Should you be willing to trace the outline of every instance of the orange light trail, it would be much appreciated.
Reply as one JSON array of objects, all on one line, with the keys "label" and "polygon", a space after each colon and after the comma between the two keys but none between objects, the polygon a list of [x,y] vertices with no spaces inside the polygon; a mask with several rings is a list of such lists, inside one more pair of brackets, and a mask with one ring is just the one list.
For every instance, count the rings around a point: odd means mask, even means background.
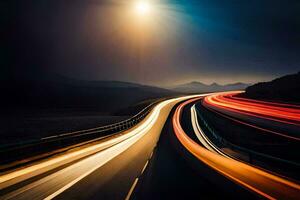
[{"label": "orange light trail", "polygon": [[235,94],[228,94],[221,97],[225,98],[230,101],[233,102],[240,103],[249,106],[253,106],[258,107],[265,108],[282,111],[287,112],[297,113],[300,114],[300,107],[296,105],[286,104],[279,104],[271,102],[262,101],[258,101],[244,98],[240,98],[233,95]]},{"label": "orange light trail", "polygon": [[269,102],[259,100],[249,99],[244,98],[235,96],[234,94],[233,94],[229,96],[233,99],[249,102],[256,103],[261,103],[267,105],[279,106],[283,107],[300,109],[300,105],[289,104],[285,103]]},{"label": "orange light trail", "polygon": [[300,138],[292,136],[282,133],[275,131],[260,127],[259,126],[248,123],[234,118],[221,113],[221,112],[211,109],[213,108],[206,107],[206,109],[210,110],[210,111],[215,113],[220,116],[235,122],[246,126],[260,130],[264,132],[270,133],[273,134],[286,138],[294,140],[300,141]]},{"label": "orange light trail", "polygon": [[204,103],[218,108],[225,109],[243,114],[246,114],[257,117],[272,120],[289,124],[300,125],[300,107],[288,104],[279,104],[260,101],[250,100],[245,100],[247,99],[233,97],[233,95],[238,94],[237,92],[231,92],[227,93],[223,93],[209,96],[204,99]]},{"label": "orange light trail", "polygon": [[174,131],[176,136],[182,145],[192,154],[201,161],[210,167],[231,180],[244,187],[266,198],[271,199],[298,199],[300,195],[300,185],[297,184],[254,167],[238,161],[230,159],[214,153],[206,149],[198,144],[189,137],[184,131],[181,126],[180,121],[181,116],[183,108],[188,104],[196,101],[201,98],[195,98],[179,105],[176,110],[172,120],[173,126]]}]

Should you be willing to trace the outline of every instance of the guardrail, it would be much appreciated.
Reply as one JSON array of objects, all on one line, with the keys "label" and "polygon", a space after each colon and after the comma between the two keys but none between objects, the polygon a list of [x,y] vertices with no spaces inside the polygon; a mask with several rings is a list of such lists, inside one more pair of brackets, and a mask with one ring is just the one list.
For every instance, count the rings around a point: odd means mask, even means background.
[{"label": "guardrail", "polygon": [[129,129],[137,124],[143,120],[149,113],[152,109],[159,101],[159,100],[152,103],[146,107],[138,113],[132,117],[126,120],[116,123],[99,127],[84,130],[61,134],[51,136],[39,139],[31,140],[8,144],[0,146],[0,165],[8,164],[9,163],[20,160],[35,156],[52,151],[64,148],[81,143],[87,142],[93,140],[106,138],[121,132]]},{"label": "guardrail", "polygon": [[214,128],[209,125],[205,119],[205,118],[197,108],[196,107],[197,113],[199,117],[201,125],[208,131],[215,144],[220,148],[224,148],[225,147],[230,149],[236,152],[239,152],[247,156],[248,156],[248,160],[243,160],[245,163],[245,161],[250,163],[251,164],[257,164],[265,169],[267,169],[272,166],[276,168],[276,171],[281,172],[283,172],[282,169],[286,169],[284,171],[288,176],[291,172],[294,176],[295,172],[299,172],[300,168],[300,163],[295,162],[272,156],[262,153],[249,149],[239,146],[228,141],[222,137],[221,138],[220,134],[215,131]]}]

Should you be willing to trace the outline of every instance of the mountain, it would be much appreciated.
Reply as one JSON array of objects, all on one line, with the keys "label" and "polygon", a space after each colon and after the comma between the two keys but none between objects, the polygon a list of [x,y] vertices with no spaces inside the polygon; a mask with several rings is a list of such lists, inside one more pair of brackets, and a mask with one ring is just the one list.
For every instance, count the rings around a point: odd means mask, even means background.
[{"label": "mountain", "polygon": [[213,83],[209,85],[199,82],[194,81],[192,82],[180,85],[170,88],[172,90],[177,92],[188,93],[199,93],[212,92],[221,91],[240,90],[244,90],[247,86],[248,88],[249,84],[241,83],[236,83],[232,84],[222,85],[215,83]]},{"label": "mountain", "polygon": [[298,74],[293,74],[284,76],[276,79],[269,82],[261,82],[247,88],[245,94],[242,94],[246,97],[260,99],[275,101],[282,101],[295,102],[300,103],[300,72],[296,73]]},{"label": "mountain", "polygon": [[91,81],[79,80],[63,77],[50,78],[52,79],[23,81],[25,80],[8,83],[1,83],[0,86],[3,96],[1,104],[2,109],[14,110],[20,109],[35,110],[42,109],[57,110],[62,109],[90,111],[110,113],[144,100],[169,96],[174,95],[176,92],[165,89],[133,83],[114,81]]}]

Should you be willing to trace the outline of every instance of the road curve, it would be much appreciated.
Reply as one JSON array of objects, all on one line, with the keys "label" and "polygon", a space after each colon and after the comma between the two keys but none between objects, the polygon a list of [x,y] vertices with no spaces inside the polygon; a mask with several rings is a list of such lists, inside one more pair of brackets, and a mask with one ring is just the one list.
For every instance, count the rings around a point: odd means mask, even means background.
[{"label": "road curve", "polygon": [[297,125],[300,124],[300,111],[299,106],[295,106],[288,104],[278,104],[259,101],[247,100],[248,99],[233,97],[240,92],[224,92],[226,93],[221,93],[205,97],[204,102],[208,104],[219,108],[223,108],[244,114],[258,117],[280,122]]},{"label": "road curve", "polygon": [[212,152],[204,148],[194,141],[186,134],[181,126],[180,122],[183,108],[187,105],[200,99],[198,98],[187,101],[178,106],[172,119],[174,131],[176,136],[181,143],[187,150],[201,161],[215,170],[219,173],[223,175],[236,183],[266,198],[271,199],[299,199],[300,193],[300,185],[276,176],[260,169],[254,167],[238,161],[231,159],[225,157]]},{"label": "road curve", "polygon": [[[140,123],[136,126],[126,131],[119,136],[106,141],[102,142],[50,159],[45,160],[41,162],[28,167],[19,169],[7,174],[0,176],[0,199],[50,199],[54,198],[71,199],[75,198],[86,199],[97,199],[101,198],[110,199],[124,199],[129,191],[132,184],[143,170],[144,165],[149,157],[155,146],[165,122],[173,106],[179,102],[196,96],[187,96],[164,101],[155,106],[148,116]],[[58,170],[53,170],[75,160],[75,162]],[[132,164],[134,160],[134,167]]]},{"label": "road curve", "polygon": [[203,106],[213,112],[224,117],[245,125],[251,127],[291,140],[300,141],[300,137],[299,133],[300,129],[300,106],[288,104],[267,102],[246,99],[235,96],[240,92],[222,92],[224,93],[219,93],[205,97],[202,103]]}]

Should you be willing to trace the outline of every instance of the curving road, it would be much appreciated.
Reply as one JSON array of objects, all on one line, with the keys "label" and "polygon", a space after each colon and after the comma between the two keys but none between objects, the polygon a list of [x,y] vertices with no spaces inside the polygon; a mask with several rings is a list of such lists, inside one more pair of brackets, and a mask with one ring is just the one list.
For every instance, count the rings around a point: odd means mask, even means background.
[{"label": "curving road", "polygon": [[208,96],[204,98],[203,103],[204,106],[222,114],[242,120],[244,124],[246,123],[250,126],[254,126],[269,132],[269,133],[281,136],[287,138],[300,141],[300,137],[299,133],[300,129],[300,106],[288,104],[267,102],[246,99],[235,96],[241,92],[225,92]]},{"label": "curving road", "polygon": [[120,199],[125,198],[132,184],[141,172],[145,164],[150,156],[157,141],[164,124],[173,106],[177,103],[191,97],[183,97],[165,101],[157,105],[150,113],[140,124],[116,137],[61,155],[3,175],[0,178],[1,199],[51,199],[55,197],[65,199],[72,199],[73,197],[85,199],[96,198],[113,198]]},{"label": "curving road", "polygon": [[[200,99],[193,99],[183,103],[179,106],[177,108],[173,117],[173,125],[176,135],[178,139],[185,148],[202,162],[214,169],[219,173],[223,175],[234,182],[252,191],[257,193],[262,196],[269,199],[298,199],[300,195],[300,185],[296,183],[290,181],[262,170],[230,158],[222,152],[215,147],[212,143],[205,138],[205,134],[200,132],[197,135],[203,146],[200,145],[188,136],[183,129],[180,122],[183,108],[189,104],[199,100]],[[195,121],[194,122],[194,126],[196,126]]]},{"label": "curving road", "polygon": [[[93,142],[87,145],[67,152],[6,173],[0,176],[0,199],[126,199],[191,198],[215,199],[240,197],[252,199],[264,197],[270,199],[297,199],[300,195],[300,186],[296,183],[242,162],[225,153],[209,140],[197,121],[196,112],[193,105],[192,111],[184,114],[184,110],[190,111],[191,105],[208,95],[207,99],[226,93],[187,96],[164,101],[155,106],[145,119],[134,127],[122,133],[97,142]],[[253,106],[256,102],[245,102],[245,106]],[[272,109],[268,106],[279,106],[271,104],[261,109]],[[288,118],[289,122],[296,123],[297,120]],[[298,109],[290,106],[286,109]],[[280,117],[275,116],[276,120]]]}]

